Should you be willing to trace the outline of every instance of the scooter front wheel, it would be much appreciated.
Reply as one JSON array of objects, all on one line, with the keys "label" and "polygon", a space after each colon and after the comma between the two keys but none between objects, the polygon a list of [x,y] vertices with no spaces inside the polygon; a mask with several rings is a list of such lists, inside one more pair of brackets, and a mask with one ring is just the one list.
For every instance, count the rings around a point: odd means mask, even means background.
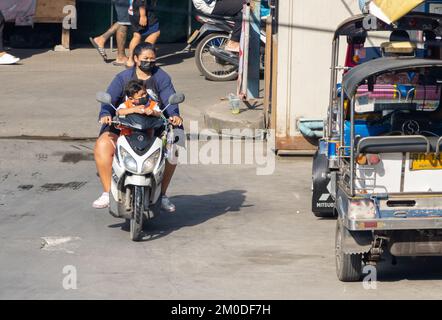
[{"label": "scooter front wheel", "polygon": [[201,40],[196,49],[195,57],[197,66],[202,75],[204,75],[206,79],[213,81],[229,81],[237,79],[238,75],[238,69],[237,67],[212,55],[210,51],[210,47],[224,48],[229,39],[229,35],[221,33],[214,33],[207,36]]},{"label": "scooter front wheel", "polygon": [[144,199],[145,195],[144,188],[139,186],[135,186],[133,196],[133,216],[130,222],[130,237],[132,241],[140,241],[142,237],[143,224],[144,206]]}]

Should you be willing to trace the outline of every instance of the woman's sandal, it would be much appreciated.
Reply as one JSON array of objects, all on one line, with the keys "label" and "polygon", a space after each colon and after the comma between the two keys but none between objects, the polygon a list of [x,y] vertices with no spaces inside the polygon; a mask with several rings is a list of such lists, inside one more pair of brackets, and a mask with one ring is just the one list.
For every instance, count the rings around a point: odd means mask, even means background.
[{"label": "woman's sandal", "polygon": [[106,54],[105,49],[98,46],[98,45],[91,36],[89,39],[92,45],[96,48],[98,52],[105,62],[107,62],[108,58]]}]

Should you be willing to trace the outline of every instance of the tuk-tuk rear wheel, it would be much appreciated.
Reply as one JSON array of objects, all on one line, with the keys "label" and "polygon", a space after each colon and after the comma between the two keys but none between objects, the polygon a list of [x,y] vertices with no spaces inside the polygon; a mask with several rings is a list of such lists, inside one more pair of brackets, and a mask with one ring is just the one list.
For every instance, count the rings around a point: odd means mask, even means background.
[{"label": "tuk-tuk rear wheel", "polygon": [[338,219],[337,224],[336,231],[335,248],[336,264],[336,268],[337,276],[340,281],[347,282],[356,282],[361,280],[362,274],[362,254],[349,254],[344,252],[343,247],[344,227],[341,219]]}]

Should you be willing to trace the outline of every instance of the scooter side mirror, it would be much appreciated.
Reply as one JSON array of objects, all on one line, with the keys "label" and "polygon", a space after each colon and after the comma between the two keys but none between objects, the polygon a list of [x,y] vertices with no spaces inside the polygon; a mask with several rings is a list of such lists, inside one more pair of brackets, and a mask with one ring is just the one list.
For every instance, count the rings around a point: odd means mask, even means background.
[{"label": "scooter side mirror", "polygon": [[176,93],[172,95],[171,95],[168,102],[169,102],[169,105],[181,104],[182,103],[185,101],[185,95],[182,93]]},{"label": "scooter side mirror", "polygon": [[111,104],[112,100],[112,98],[110,94],[106,92],[97,92],[96,96],[96,100],[101,103],[106,104]]}]

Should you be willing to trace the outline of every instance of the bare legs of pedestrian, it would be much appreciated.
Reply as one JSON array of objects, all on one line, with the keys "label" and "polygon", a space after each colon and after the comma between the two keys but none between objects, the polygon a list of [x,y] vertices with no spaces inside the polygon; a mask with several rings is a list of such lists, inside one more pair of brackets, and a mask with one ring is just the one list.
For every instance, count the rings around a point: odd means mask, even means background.
[{"label": "bare legs of pedestrian", "polygon": [[112,25],[111,28],[101,35],[94,38],[94,40],[100,48],[104,48],[105,45],[109,38],[116,34],[117,44],[117,48],[118,50],[116,62],[123,64],[127,62],[128,58],[125,52],[125,48],[127,36],[127,32],[128,28],[126,25],[122,25],[117,22]]},{"label": "bare legs of pedestrian", "polygon": [[126,55],[126,49],[125,51],[127,36],[128,26],[124,25],[120,25],[119,29],[118,29],[116,34],[117,46],[117,56],[116,63],[123,64],[127,63],[128,59]]}]

